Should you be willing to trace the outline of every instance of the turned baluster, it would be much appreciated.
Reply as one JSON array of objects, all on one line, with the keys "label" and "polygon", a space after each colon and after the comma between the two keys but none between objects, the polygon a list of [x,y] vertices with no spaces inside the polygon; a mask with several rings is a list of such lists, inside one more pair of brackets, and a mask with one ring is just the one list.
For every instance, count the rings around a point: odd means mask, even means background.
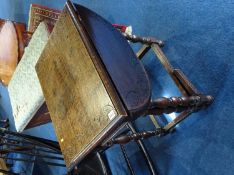
[{"label": "turned baluster", "polygon": [[160,115],[164,113],[181,112],[187,110],[195,111],[202,108],[207,106],[213,101],[213,97],[209,96],[199,95],[195,95],[197,96],[183,97],[174,97],[168,98],[162,97],[155,100],[151,102],[151,103],[146,114]]},{"label": "turned baluster", "polygon": [[157,39],[153,37],[142,37],[134,35],[126,34],[127,33],[122,33],[125,38],[130,41],[134,43],[139,42],[143,44],[151,45],[152,44],[156,44],[160,46],[161,47],[165,46],[164,45],[163,41]]},{"label": "turned baluster", "polygon": [[131,141],[135,141],[148,138],[152,136],[159,136],[163,134],[164,134],[164,130],[160,128],[154,131],[146,131],[138,133],[129,134],[120,136],[112,139],[106,144],[109,146],[110,146],[114,144],[125,144]]}]

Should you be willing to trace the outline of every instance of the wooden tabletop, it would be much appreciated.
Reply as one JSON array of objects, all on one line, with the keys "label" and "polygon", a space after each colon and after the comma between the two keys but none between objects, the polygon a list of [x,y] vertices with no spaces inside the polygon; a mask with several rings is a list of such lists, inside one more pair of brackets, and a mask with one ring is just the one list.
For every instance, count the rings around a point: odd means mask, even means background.
[{"label": "wooden tabletop", "polygon": [[141,113],[141,111],[144,111],[150,100],[151,96],[151,91],[148,78],[144,68],[141,62],[137,58],[135,54],[129,44],[119,31],[114,28],[110,23],[100,16],[92,11],[80,5],[75,5],[76,11],[80,18],[80,20],[100,57],[118,92],[129,113],[133,115]]},{"label": "wooden tabletop", "polygon": [[[8,168],[7,167],[4,159],[0,158],[0,169],[3,170],[8,171]],[[0,175],[4,175],[5,174],[0,172]]]},{"label": "wooden tabletop", "polygon": [[[143,67],[134,54],[127,42],[120,33],[101,17],[83,7],[79,6],[75,7],[68,1],[61,15],[37,64],[36,69],[43,91],[45,98],[65,160],[67,166],[70,170],[75,164],[80,162],[83,158],[112,134],[131,115],[136,114],[140,114],[144,107],[146,108],[150,99],[150,88],[147,76]],[[76,16],[81,14],[84,16]]]}]

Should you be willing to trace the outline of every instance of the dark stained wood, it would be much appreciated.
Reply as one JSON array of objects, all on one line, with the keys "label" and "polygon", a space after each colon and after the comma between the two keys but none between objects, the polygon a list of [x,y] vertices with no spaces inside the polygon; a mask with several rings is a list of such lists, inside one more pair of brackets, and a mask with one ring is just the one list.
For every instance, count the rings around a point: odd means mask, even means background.
[{"label": "dark stained wood", "polygon": [[144,139],[154,136],[160,136],[160,133],[161,135],[163,131],[160,129],[152,131],[147,131],[136,133],[125,135],[120,136],[112,139],[108,144],[110,145],[117,144],[125,144],[131,141],[135,141]]},{"label": "dark stained wood", "polygon": [[151,96],[151,91],[148,78],[143,66],[137,58],[135,54],[126,40],[119,31],[115,29],[112,25],[100,16],[95,13],[84,7],[79,5],[75,5],[76,11],[79,18],[78,19],[84,27],[96,50],[100,57],[102,62],[111,78],[118,92],[130,115],[140,115],[146,108],[149,103]]},{"label": "dark stained wood", "polygon": [[136,54],[137,58],[141,60],[150,49],[150,46],[145,44],[141,47],[141,48]]},{"label": "dark stained wood", "polygon": [[164,113],[180,112],[189,110],[190,111],[196,111],[201,108],[206,107],[212,103],[213,99],[213,97],[208,95],[195,95],[197,96],[181,97],[174,97],[166,98],[164,97],[158,98],[152,101],[146,114],[160,115]]},{"label": "dark stained wood", "polygon": [[29,129],[35,127],[51,122],[50,114],[49,113],[46,103],[43,103],[43,104],[39,109],[31,120],[25,128],[25,129]]},{"label": "dark stained wood", "polygon": [[195,87],[184,74],[180,69],[174,69],[167,58],[162,51],[160,47],[161,47],[160,43],[164,43],[162,42],[145,43],[143,38],[147,37],[138,37],[138,39],[134,39],[134,37],[129,37],[131,38],[125,36],[129,41],[134,42],[139,42],[143,44],[142,48],[137,52],[138,59],[142,59],[147,52],[148,52],[151,47],[156,56],[167,71],[181,92],[185,97],[180,97],[168,99],[169,98],[160,98],[155,100],[151,102],[148,112],[145,114],[150,114],[150,118],[155,125],[157,129],[160,128],[154,118],[151,114],[159,115],[159,114],[175,112],[181,112],[175,119],[163,127],[164,133],[168,133],[173,130],[175,126],[186,118],[192,113],[207,107],[213,102],[214,98],[209,95],[205,95],[198,91]]},{"label": "dark stained wood", "polygon": [[[26,25],[22,23],[14,22],[15,29],[17,34],[18,42],[18,63],[22,57],[24,52],[24,48],[25,48],[29,41],[29,37],[27,32],[26,31]],[[30,33],[29,35],[31,36]]]},{"label": "dark stained wood", "polygon": [[[136,42],[141,41],[146,44],[137,55],[142,58],[148,50],[147,41],[150,46],[182,92],[187,97],[167,98],[161,98],[151,101],[151,89],[147,75],[142,65],[128,44],[125,38],[104,19],[86,8],[79,5],[74,6],[68,1],[37,64],[36,69],[50,113],[66,164],[69,170],[73,168],[99,146],[103,147],[124,123],[129,120],[137,118],[140,115],[157,114],[186,111],[178,119],[173,121],[167,126],[163,130],[168,130],[172,128],[179,122],[183,120],[191,112],[198,110],[210,104],[213,97],[199,94],[189,97],[188,91],[191,87],[190,85],[186,92],[184,84],[187,80],[180,73],[176,72],[161,50],[158,42],[150,43],[147,39],[137,38]],[[158,135],[162,133],[162,128],[152,132],[133,133],[132,135],[120,137],[114,140],[110,143],[125,143],[129,141],[143,139],[154,135]]]},{"label": "dark stained wood", "polygon": [[188,79],[180,69],[174,69],[173,71],[173,75],[177,78],[181,85],[188,95],[191,95],[200,94],[200,93],[195,87]]},{"label": "dark stained wood", "polygon": [[[95,145],[94,144],[101,142],[105,137],[98,137],[102,131],[105,135],[104,129],[113,128],[113,123],[119,119],[118,115],[125,115],[119,107],[113,104],[120,104],[113,101],[119,99],[111,99],[108,93],[109,91],[102,83],[106,80],[101,79],[97,70],[86,48],[67,8],[65,8],[59,19],[41,56],[37,64],[36,69],[42,88],[50,114],[64,157],[66,164],[68,168],[77,162],[76,159],[81,156],[92,150]],[[91,148],[86,147],[91,144]]]},{"label": "dark stained wood", "polygon": [[154,44],[156,44],[160,46],[161,47],[165,46],[164,45],[163,41],[157,39],[153,37],[142,37],[134,35],[131,35],[126,33],[122,33],[125,38],[130,41],[134,43],[140,42],[140,43],[149,45]]}]

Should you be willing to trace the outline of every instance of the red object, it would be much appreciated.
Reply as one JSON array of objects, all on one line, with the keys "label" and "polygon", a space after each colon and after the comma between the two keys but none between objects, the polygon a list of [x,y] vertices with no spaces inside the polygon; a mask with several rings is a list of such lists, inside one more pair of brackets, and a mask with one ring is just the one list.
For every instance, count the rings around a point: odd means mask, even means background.
[{"label": "red object", "polygon": [[29,16],[29,25],[28,30],[33,33],[36,29],[39,24],[43,21],[48,25],[50,32],[51,32],[55,24],[58,19],[61,12],[60,10],[49,8],[45,6],[43,6],[36,4],[31,4]]},{"label": "red object", "polygon": [[127,26],[118,24],[112,24],[115,28],[119,29],[121,32],[125,33],[125,32],[127,28]]}]

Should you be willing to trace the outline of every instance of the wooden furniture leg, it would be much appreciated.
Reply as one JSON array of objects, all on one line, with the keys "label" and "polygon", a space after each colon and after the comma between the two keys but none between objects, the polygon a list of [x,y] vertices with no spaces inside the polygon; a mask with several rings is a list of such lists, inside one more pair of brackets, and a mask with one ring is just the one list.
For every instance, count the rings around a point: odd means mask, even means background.
[{"label": "wooden furniture leg", "polygon": [[134,43],[139,42],[143,44],[142,48],[136,53],[137,57],[141,60],[149,50],[152,49],[156,56],[164,67],[173,80],[180,91],[184,97],[177,97],[165,98],[163,97],[152,101],[147,113],[150,117],[152,121],[156,128],[156,129],[160,127],[153,115],[160,115],[164,113],[181,112],[176,119],[169,123],[163,127],[164,132],[169,132],[175,126],[180,122],[190,115],[190,114],[208,106],[213,102],[213,96],[205,95],[198,91],[195,87],[184,74],[180,69],[176,69],[172,66],[167,58],[161,49],[164,45],[163,41],[156,39],[152,37],[141,37],[134,35],[123,34],[126,39]]},{"label": "wooden furniture leg", "polygon": [[[152,92],[148,76],[143,66],[123,36],[118,31],[113,30],[113,26],[97,14],[82,6],[67,1],[66,5],[36,66],[37,73],[52,119],[65,161],[69,171],[82,162],[88,155],[100,150],[103,147],[107,147],[116,143],[126,143],[132,140],[136,141],[156,135],[158,136],[165,134],[179,122],[189,114],[206,106],[212,101],[211,97],[197,93],[181,72],[172,67],[160,49],[163,43],[153,38],[144,38],[128,35],[126,37],[134,42],[142,42],[144,48],[137,54],[141,59],[147,51],[152,48],[159,59],[182,92],[183,97],[161,98],[152,100]],[[165,113],[176,112],[181,112],[182,118],[177,118],[169,125],[165,128],[161,127],[153,131],[149,131],[137,133],[133,132],[129,134],[121,136],[116,136],[117,132],[121,130],[126,124],[140,116]]]}]

